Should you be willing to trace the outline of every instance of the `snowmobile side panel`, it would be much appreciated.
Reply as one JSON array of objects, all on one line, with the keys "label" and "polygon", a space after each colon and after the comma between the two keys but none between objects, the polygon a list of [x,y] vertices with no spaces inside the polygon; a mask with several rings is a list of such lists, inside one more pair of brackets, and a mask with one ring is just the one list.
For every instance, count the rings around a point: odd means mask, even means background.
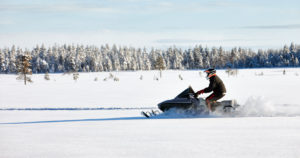
[{"label": "snowmobile side panel", "polygon": [[165,111],[170,109],[173,108],[187,109],[191,107],[193,104],[192,100],[187,98],[176,98],[174,99],[165,101],[159,104],[158,105],[158,106],[161,111]]}]

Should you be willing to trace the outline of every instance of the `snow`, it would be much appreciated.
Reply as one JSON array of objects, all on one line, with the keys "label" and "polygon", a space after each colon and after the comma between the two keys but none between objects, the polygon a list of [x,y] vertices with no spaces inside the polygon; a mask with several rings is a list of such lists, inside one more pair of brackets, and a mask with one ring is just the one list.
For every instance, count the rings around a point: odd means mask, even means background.
[{"label": "snow", "polygon": [[[156,108],[157,103],[167,99],[173,98],[180,92],[190,85],[197,91],[209,85],[203,73],[199,75],[200,70],[184,71],[164,71],[163,76],[159,81],[153,80],[154,75],[159,76],[159,71],[115,72],[111,72],[121,80],[117,82],[112,80],[102,81],[109,76],[109,72],[93,73],[80,73],[78,81],[72,80],[73,75],[50,74],[50,81],[44,80],[44,75],[36,74],[31,77],[34,83],[24,86],[23,82],[15,80],[16,75],[0,75],[0,157],[10,158],[21,157],[122,157],[134,158],[143,157],[151,158],[156,157],[206,157],[210,158],[223,157],[233,158],[244,157],[280,158],[285,157],[299,158],[300,154],[300,101],[298,95],[300,87],[300,68],[288,68],[283,76],[283,69],[240,69],[237,76],[228,76],[224,70],[217,70],[218,74],[225,83],[228,92],[224,99],[236,99],[242,106],[240,113],[233,116],[223,116],[215,113],[210,116],[200,116],[192,117],[163,115],[153,119],[148,119],[141,116],[139,112]],[[183,77],[183,81],[179,79],[179,73]],[[143,80],[138,79],[143,75]],[[93,80],[98,76],[98,81]],[[259,76],[261,72],[265,75]]]},{"label": "snow", "polygon": [[[111,72],[121,80],[119,82],[115,82],[111,79],[107,81],[102,81],[109,76],[109,72],[93,73],[80,73],[78,81],[74,81],[72,75],[50,74],[50,81],[46,81],[43,74],[33,75],[32,79],[35,83],[24,86],[23,81],[15,81],[16,75],[0,75],[0,84],[1,88],[0,93],[1,98],[0,103],[0,107],[5,108],[18,108],[29,107],[33,108],[50,107],[77,107],[155,107],[160,101],[173,98],[180,92],[190,85],[197,91],[208,86],[209,81],[205,79],[204,72],[200,78],[199,71],[167,71],[163,72],[163,77],[159,81],[153,80],[154,76],[159,76],[159,71],[139,71],[135,72]],[[227,94],[224,99],[235,99],[240,103],[244,104],[249,99],[255,97],[262,97],[266,100],[270,100],[276,104],[299,104],[299,100],[297,97],[297,92],[300,87],[300,76],[295,75],[296,73],[300,74],[300,69],[286,69],[286,75],[283,75],[283,69],[251,69],[239,70],[238,77],[228,76],[223,69],[217,72],[222,79],[227,87]],[[255,76],[261,72],[265,72],[263,76]],[[179,73],[185,79],[179,80]],[[98,76],[98,82],[93,81]],[[143,75],[143,80],[138,79]]]}]

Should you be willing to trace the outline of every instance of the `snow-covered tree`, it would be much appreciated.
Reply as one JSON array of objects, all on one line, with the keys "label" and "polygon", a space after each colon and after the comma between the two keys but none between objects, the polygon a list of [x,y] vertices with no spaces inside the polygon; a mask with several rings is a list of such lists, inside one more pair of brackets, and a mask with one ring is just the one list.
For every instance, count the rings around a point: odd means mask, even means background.
[{"label": "snow-covered tree", "polygon": [[4,52],[3,54],[0,48],[0,73],[1,73],[5,72],[6,68],[5,61]]},{"label": "snow-covered tree", "polygon": [[[31,61],[33,73],[39,73],[76,72],[90,72],[124,70],[152,70],[156,69],[157,58],[161,56],[165,69],[199,69],[212,67],[219,68],[243,68],[266,67],[292,67],[299,66],[300,54],[300,46],[293,43],[289,46],[285,45],[282,49],[277,49],[259,50],[255,52],[250,49],[237,48],[237,47],[230,50],[225,50],[221,47],[204,48],[200,45],[185,50],[179,49],[174,46],[170,47],[166,50],[162,50],[153,48],[148,51],[144,48],[123,47],[114,45],[111,48],[108,44],[103,45],[99,48],[95,46],[71,45],[57,45],[47,48],[43,45],[38,45],[31,50],[24,50],[32,57]],[[17,73],[16,59],[18,55],[23,54],[23,50],[13,45],[11,48],[0,48],[0,73]]]},{"label": "snow-covered tree", "polygon": [[44,76],[45,81],[46,80],[50,80],[50,77],[48,72],[46,72]]}]

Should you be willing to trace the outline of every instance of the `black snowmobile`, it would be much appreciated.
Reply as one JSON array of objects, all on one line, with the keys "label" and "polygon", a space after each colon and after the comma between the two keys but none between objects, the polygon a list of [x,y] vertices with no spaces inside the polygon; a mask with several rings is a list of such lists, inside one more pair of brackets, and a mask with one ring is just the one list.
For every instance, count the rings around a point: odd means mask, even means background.
[{"label": "black snowmobile", "polygon": [[[195,94],[194,90],[190,87],[186,89],[178,95],[173,99],[164,101],[158,104],[158,108],[163,112],[173,111],[177,112],[180,111],[181,113],[190,114],[209,114],[209,111],[206,105],[205,99],[200,97],[201,98],[195,98],[194,95]],[[217,111],[223,113],[228,113],[232,112],[239,106],[236,102],[235,100],[224,100],[224,101],[212,103],[212,109],[213,111]],[[154,115],[157,115],[158,113],[157,111],[154,111],[150,112],[142,112],[143,116],[150,117]]]},{"label": "black snowmobile", "polygon": [[[164,112],[174,108],[177,109],[187,110],[187,111],[191,110],[199,112],[204,112],[208,111],[206,104],[205,99],[201,98],[195,98],[194,95],[195,94],[194,90],[190,87],[189,87],[186,89],[173,99],[164,101],[158,104],[158,108],[162,111]],[[224,100],[224,101],[212,103],[212,109],[213,111],[218,110],[223,110],[223,112],[228,112],[234,110],[238,107],[238,105],[235,100]]]}]

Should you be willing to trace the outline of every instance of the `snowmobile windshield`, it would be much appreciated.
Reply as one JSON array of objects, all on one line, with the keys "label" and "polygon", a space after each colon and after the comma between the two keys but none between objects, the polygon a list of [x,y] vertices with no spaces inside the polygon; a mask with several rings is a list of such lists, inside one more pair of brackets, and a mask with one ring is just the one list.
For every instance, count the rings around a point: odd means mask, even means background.
[{"label": "snowmobile windshield", "polygon": [[189,98],[189,94],[194,94],[195,93],[193,89],[190,87],[189,87],[186,89],[178,95],[177,94],[176,98]]}]

